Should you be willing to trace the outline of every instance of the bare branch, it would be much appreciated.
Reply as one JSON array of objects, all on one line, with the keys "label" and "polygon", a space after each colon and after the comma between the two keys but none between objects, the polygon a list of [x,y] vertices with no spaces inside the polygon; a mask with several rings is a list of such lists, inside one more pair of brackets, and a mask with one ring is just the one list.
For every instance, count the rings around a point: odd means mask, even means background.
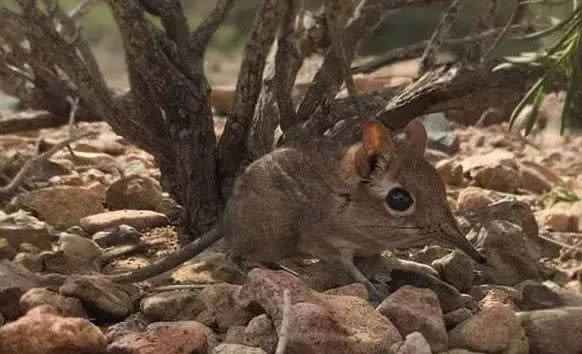
[{"label": "bare branch", "polygon": [[516,3],[512,12],[504,28],[495,39],[487,51],[483,55],[481,61],[485,61],[491,54],[508,32],[510,32],[511,28],[514,24],[520,13],[520,9],[522,6],[520,0],[516,0]]},{"label": "bare branch", "polygon": [[[347,59],[350,64],[353,59],[359,44],[365,38],[385,19],[388,14],[398,9],[411,6],[422,6],[434,4],[442,2],[442,0],[362,0],[359,4],[352,19],[349,21],[345,29],[344,47]],[[335,96],[342,82],[340,68],[336,55],[332,51],[328,51],[320,68],[315,76],[313,84],[308,90],[298,109],[298,121],[303,122],[307,120],[323,102]]]},{"label": "bare branch", "polygon": [[215,32],[226,17],[230,11],[234,3],[234,0],[218,0],[218,1],[215,7],[212,11],[204,20],[193,32],[190,37],[192,50],[198,53],[203,53]]},{"label": "bare branch", "polygon": [[283,131],[296,123],[296,114],[291,94],[295,82],[296,76],[303,61],[304,57],[299,51],[298,45],[296,42],[296,29],[297,0],[285,0],[286,8],[280,28],[279,35],[277,42],[277,50],[275,58],[275,82],[274,87],[278,109],[280,114],[280,123]]},{"label": "bare branch", "polygon": [[180,47],[184,49],[187,48],[189,28],[183,9],[181,0],[138,0],[146,11],[155,16],[159,17],[165,30],[167,36],[175,42]]},{"label": "bare branch", "polygon": [[[250,40],[245,47],[243,59],[238,77],[232,110],[219,143],[218,148],[220,165],[219,170],[222,178],[232,179],[241,166],[248,162],[248,157],[246,144],[255,108],[261,89],[261,83],[267,55],[274,40],[277,29],[282,16],[284,2],[276,0],[263,0],[261,5],[256,15],[254,24],[250,36]],[[224,187],[229,195],[230,183],[226,182]]]},{"label": "bare branch", "polygon": [[6,195],[11,193],[20,186],[25,176],[35,167],[40,163],[46,160],[63,148],[76,141],[96,134],[95,132],[88,132],[77,136],[71,137],[56,144],[52,148],[37,156],[27,161],[11,181],[7,185],[0,187],[0,195]]},{"label": "bare branch", "polygon": [[328,27],[328,34],[331,40],[332,48],[336,56],[340,66],[341,77],[345,83],[348,93],[354,105],[357,109],[358,115],[362,115],[362,108],[358,100],[358,93],[355,86],[350,68],[350,63],[347,58],[344,46],[344,27],[353,10],[353,4],[351,0],[344,0],[340,1],[334,0],[325,0],[325,11]]},{"label": "bare branch", "polygon": [[424,74],[426,71],[431,69],[436,63],[437,59],[436,57],[443,42],[448,36],[451,29],[456,20],[461,4],[463,0],[453,0],[437,26],[424,52],[420,61],[419,72],[420,75]]},{"label": "bare branch", "polygon": [[[404,47],[394,49],[379,57],[366,63],[365,63],[352,67],[352,71],[354,74],[365,73],[370,73],[384,66],[386,66],[399,61],[416,58],[422,54],[430,41],[426,40]],[[514,25],[508,27],[492,29],[475,35],[469,35],[465,37],[446,39],[442,42],[442,46],[451,46],[464,44],[482,40],[501,35],[502,33],[507,31],[511,33],[516,32],[522,32],[525,28],[519,25]]]}]

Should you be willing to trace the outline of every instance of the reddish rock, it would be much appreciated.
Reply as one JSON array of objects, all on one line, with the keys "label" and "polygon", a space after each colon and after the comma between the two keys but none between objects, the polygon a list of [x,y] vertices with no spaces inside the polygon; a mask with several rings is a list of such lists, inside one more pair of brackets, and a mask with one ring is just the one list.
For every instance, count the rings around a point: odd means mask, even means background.
[{"label": "reddish rock", "polygon": [[48,305],[42,305],[31,310],[24,316],[13,322],[0,327],[0,353],[5,354],[70,354],[89,353],[94,354],[105,353],[107,340],[98,328],[86,319],[61,317],[57,309]]},{"label": "reddish rock", "polygon": [[241,306],[246,307],[256,303],[260,304],[279,328],[282,319],[283,293],[286,288],[289,292],[289,297],[292,305],[289,314],[289,321],[294,325],[289,327],[287,353],[313,353],[332,352],[357,354],[362,353],[387,353],[391,345],[402,340],[402,338],[392,323],[373,308],[368,302],[357,297],[347,296],[326,295],[314,291],[309,288],[299,279],[284,271],[272,271],[260,269],[253,269],[248,275],[248,279],[241,289],[237,299]]},{"label": "reddish rock", "polygon": [[447,348],[448,341],[442,311],[437,297],[435,293],[429,289],[417,288],[410,286],[403,286],[387,297],[378,307],[378,311],[389,318],[396,326],[402,335],[406,335],[419,331],[430,344],[431,348],[435,351],[441,351]]},{"label": "reddish rock", "polygon": [[200,323],[192,321],[173,323],[168,322],[162,323],[153,323],[149,325],[145,331],[132,333],[122,336],[118,338],[108,346],[108,353],[113,354],[157,354],[161,353],[168,354],[203,354],[207,352],[209,346],[207,336],[209,329]]},{"label": "reddish rock", "polygon": [[86,313],[78,299],[61,295],[56,292],[43,288],[32,288],[23,295],[20,299],[21,308],[25,311],[30,310],[38,306],[45,305],[49,305],[57,309],[62,315],[70,317],[87,317]]}]

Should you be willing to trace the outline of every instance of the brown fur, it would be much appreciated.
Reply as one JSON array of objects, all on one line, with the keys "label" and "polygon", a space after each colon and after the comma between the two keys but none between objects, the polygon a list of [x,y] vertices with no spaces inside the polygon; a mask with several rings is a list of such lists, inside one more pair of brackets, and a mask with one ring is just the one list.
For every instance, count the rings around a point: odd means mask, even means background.
[{"label": "brown fur", "polygon": [[[251,164],[237,180],[231,197],[224,212],[221,227],[201,243],[206,244],[224,236],[228,247],[234,257],[263,262],[275,262],[285,258],[306,256],[318,258],[343,266],[360,282],[371,285],[353,264],[353,257],[377,254],[386,249],[436,244],[459,248],[478,261],[484,261],[484,257],[478,253],[460,232],[447,202],[444,185],[436,171],[423,157],[426,143],[426,132],[420,121],[413,121],[405,129],[406,136],[402,138],[389,134],[381,123],[371,120],[363,128],[363,142],[347,147],[327,140],[317,141],[306,147],[277,149]],[[389,190],[395,187],[402,187],[410,193],[415,201],[415,206],[404,212],[396,212],[386,206],[385,197]],[[184,259],[200,252],[205,246],[195,244],[174,259]],[[177,262],[166,259],[162,270]],[[144,271],[143,275],[152,275]]]}]

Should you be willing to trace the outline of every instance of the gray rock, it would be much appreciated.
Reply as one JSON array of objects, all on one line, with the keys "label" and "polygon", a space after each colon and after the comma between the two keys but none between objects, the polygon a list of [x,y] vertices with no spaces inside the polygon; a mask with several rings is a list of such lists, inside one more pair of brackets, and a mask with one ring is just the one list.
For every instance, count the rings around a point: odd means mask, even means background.
[{"label": "gray rock", "polygon": [[460,308],[450,312],[443,315],[444,322],[447,329],[451,329],[470,318],[473,314],[470,309],[464,308]]},{"label": "gray rock", "polygon": [[440,351],[447,348],[448,342],[442,311],[437,297],[435,293],[429,289],[417,288],[409,286],[404,286],[388,296],[378,307],[377,310],[384,315],[388,317],[397,328],[402,335],[406,335],[416,332],[420,332],[429,343],[431,348],[435,351]]},{"label": "gray rock", "polygon": [[51,228],[47,223],[40,221],[36,218],[24,212],[17,212],[0,218],[0,238],[6,239],[9,244],[17,250],[21,244],[26,243],[34,245],[42,249],[50,249],[51,245],[51,240],[50,236]]},{"label": "gray rock", "polygon": [[403,342],[393,344],[390,350],[391,353],[398,354],[432,354],[431,347],[427,341],[424,337],[420,332],[413,332],[408,334]]},{"label": "gray rock", "polygon": [[459,142],[458,138],[454,132],[454,128],[453,126],[442,112],[433,113],[423,116],[422,120],[427,132],[427,146],[432,149],[438,150],[450,154],[457,152],[459,149]]},{"label": "gray rock", "polygon": [[144,332],[150,322],[141,312],[137,312],[130,315],[123,321],[115,324],[109,327],[106,332],[106,337],[108,342],[112,342],[121,337],[128,334],[136,332]]},{"label": "gray rock", "polygon": [[247,326],[233,326],[228,329],[225,338],[225,342],[228,343],[241,344],[254,347],[259,347],[269,353],[275,352],[278,340],[278,336],[272,321],[266,314],[262,314],[255,317],[249,322]]},{"label": "gray rock", "polygon": [[7,320],[15,320],[18,316],[22,314],[19,301],[20,297],[29,290],[40,285],[41,279],[27,269],[10,261],[4,260],[0,260],[0,314]]},{"label": "gray rock", "polygon": [[521,283],[516,286],[519,295],[516,300],[516,304],[524,311],[528,311],[546,309],[563,306],[564,304],[558,294],[543,284],[530,280]]},{"label": "gray rock", "polygon": [[478,234],[472,233],[468,237],[484,254],[488,260],[487,265],[479,265],[477,268],[482,271],[484,281],[488,283],[504,285],[512,285],[524,280],[531,279],[542,279],[542,274],[539,262],[542,256],[540,247],[527,236],[519,226],[505,221],[497,221],[493,220],[484,224]]},{"label": "gray rock", "polygon": [[535,354],[579,354],[582,350],[582,307],[563,307],[561,308],[523,312],[518,313],[517,316],[523,327],[529,340],[530,353]]},{"label": "gray rock", "polygon": [[112,281],[102,277],[73,275],[68,278],[58,291],[63,295],[79,298],[90,315],[102,320],[116,320],[123,319],[128,316],[133,307],[130,295],[116,286]]},{"label": "gray rock", "polygon": [[128,225],[120,225],[115,227],[108,229],[95,233],[92,237],[93,241],[97,243],[100,247],[108,247],[120,245],[133,244],[139,242],[141,237],[141,233],[134,228]]},{"label": "gray rock", "polygon": [[194,320],[199,312],[202,311],[202,305],[197,301],[198,293],[190,291],[165,291],[142,299],[140,303],[140,311],[149,319],[153,321]]},{"label": "gray rock", "polygon": [[437,260],[432,263],[432,267],[438,271],[441,279],[454,286],[461,291],[467,291],[473,284],[474,276],[473,261],[464,253],[458,250],[455,250],[446,256]]}]

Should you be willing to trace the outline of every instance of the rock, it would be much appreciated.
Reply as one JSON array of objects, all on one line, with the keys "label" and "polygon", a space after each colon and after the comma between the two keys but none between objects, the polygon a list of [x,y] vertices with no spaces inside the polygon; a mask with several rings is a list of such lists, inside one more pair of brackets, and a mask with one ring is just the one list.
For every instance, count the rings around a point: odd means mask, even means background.
[{"label": "rock", "polygon": [[410,259],[416,262],[425,264],[430,265],[433,261],[443,257],[450,253],[450,250],[447,249],[440,246],[434,245],[426,246],[420,250],[412,253]]},{"label": "rock", "polygon": [[278,342],[278,336],[272,321],[266,314],[262,314],[253,318],[246,327],[242,326],[233,326],[228,329],[225,338],[225,342],[228,343],[241,344],[254,347],[259,347],[268,353],[274,353]]},{"label": "rock", "polygon": [[42,249],[50,249],[51,245],[49,226],[45,223],[23,212],[19,212],[0,218],[0,238],[6,239],[9,244],[17,250],[21,244],[26,243],[32,244]]},{"label": "rock", "polygon": [[492,220],[504,220],[520,226],[528,237],[535,241],[540,240],[538,226],[533,212],[529,204],[519,201],[507,199],[503,199],[495,202],[482,209],[463,213],[458,220],[460,226],[465,234],[472,228],[476,228],[480,225]]},{"label": "rock", "polygon": [[233,264],[224,253],[205,251],[194,259],[187,262],[170,274],[172,280],[179,283],[195,283],[202,284],[219,283],[226,282],[224,283],[241,284],[244,280],[242,273]]},{"label": "rock", "polygon": [[128,225],[120,225],[112,228],[97,232],[92,237],[93,241],[101,247],[108,247],[120,245],[133,244],[139,242],[141,237],[141,233],[134,228]]},{"label": "rock", "polygon": [[463,173],[463,169],[461,164],[459,164],[457,160],[453,158],[453,159],[442,160],[436,163],[435,167],[441,178],[445,184],[455,186],[461,186],[465,184]]},{"label": "rock", "polygon": [[14,263],[20,265],[33,272],[42,272],[44,269],[44,263],[39,254],[34,254],[26,252],[21,252],[16,255],[14,259]]},{"label": "rock", "polygon": [[63,285],[60,287],[59,291],[62,295],[74,297],[79,299],[87,310],[90,315],[102,320],[117,320],[122,319],[129,315],[133,307],[131,297],[125,292],[121,290],[113,283],[109,280],[103,277],[73,275],[67,278]]},{"label": "rock", "polygon": [[478,186],[486,189],[490,189],[502,192],[511,193],[515,191],[520,185],[520,179],[517,171],[510,167],[503,165],[498,165],[494,166],[487,166],[477,170],[473,177],[473,183]]},{"label": "rock", "polygon": [[542,285],[546,287],[556,294],[559,298],[562,306],[575,307],[582,307],[582,296],[581,292],[578,292],[574,289],[568,289],[567,286],[562,287],[555,283],[551,281],[544,281]]},{"label": "rock", "polygon": [[54,353],[65,354],[88,353],[105,353],[106,339],[99,329],[86,319],[61,317],[56,309],[47,305],[42,305],[31,310],[24,316],[19,319],[0,328],[0,352],[4,354],[47,354]]},{"label": "rock", "polygon": [[60,248],[67,257],[76,258],[80,262],[90,264],[100,260],[103,256],[103,251],[95,242],[90,239],[73,234],[63,232],[59,234],[59,244]]},{"label": "rock", "polygon": [[25,293],[20,299],[20,304],[23,311],[28,311],[37,306],[44,305],[49,305],[57,309],[59,313],[66,317],[87,317],[87,316],[79,300],[75,298],[63,296],[53,291],[43,288],[32,288]]},{"label": "rock", "polygon": [[427,147],[445,152],[449,154],[456,153],[459,149],[459,140],[454,132],[454,128],[450,121],[446,117],[444,113],[440,112],[423,115],[422,120],[427,132]]},{"label": "rock", "polygon": [[431,347],[427,341],[420,332],[413,332],[408,334],[403,342],[394,344],[391,348],[390,353],[399,354],[432,354]]},{"label": "rock", "polygon": [[488,352],[500,352],[527,353],[527,339],[523,331],[515,314],[506,306],[499,305],[486,308],[477,314],[452,329],[449,333],[449,342],[451,347],[463,348],[475,351]]},{"label": "rock", "polygon": [[516,156],[512,153],[506,150],[502,149],[497,149],[485,154],[472,154],[470,157],[464,158],[461,162],[463,169],[466,173],[481,168],[488,166],[494,166],[503,165],[511,167],[515,167]]},{"label": "rock", "polygon": [[471,351],[469,350],[464,349],[460,349],[456,348],[458,349],[454,349],[447,351],[445,351],[438,354],[483,354],[485,353]]},{"label": "rock", "polygon": [[111,326],[107,329],[106,335],[108,342],[112,342],[118,338],[128,334],[138,332],[142,332],[146,330],[147,326],[150,322],[142,313],[138,312],[130,315],[123,321],[115,324]]},{"label": "rock", "polygon": [[446,349],[448,344],[447,334],[443,319],[443,314],[437,297],[435,293],[428,289],[416,288],[409,286],[403,286],[390,295],[378,306],[377,310],[384,315],[388,317],[397,328],[402,335],[408,335],[414,332],[420,332],[429,343],[431,348],[435,351],[440,351]]},{"label": "rock", "polygon": [[117,164],[116,159],[106,153],[94,152],[75,151],[75,157],[68,153],[61,156],[61,158],[70,160],[77,166],[92,166],[97,169],[107,172],[112,173],[116,172],[117,168]]},{"label": "rock", "polygon": [[368,290],[363,284],[359,283],[353,283],[344,286],[327,290],[323,293],[330,295],[355,296],[365,300],[369,298]]},{"label": "rock", "polygon": [[517,313],[517,316],[523,327],[529,340],[530,353],[535,354],[577,354],[582,352],[582,319],[582,307],[564,307],[560,308]]},{"label": "rock", "polygon": [[505,291],[500,288],[494,288],[487,291],[485,295],[478,303],[479,308],[483,309],[497,306],[501,305],[506,307],[514,311],[519,311],[518,307],[515,303],[517,298],[512,292]]},{"label": "rock", "polygon": [[246,346],[238,344],[227,344],[223,343],[214,348],[209,354],[268,354],[260,348]]},{"label": "rock", "polygon": [[521,310],[528,311],[546,309],[563,306],[564,305],[559,295],[544,285],[534,281],[529,280],[521,283],[515,287],[519,294],[517,298],[517,304]]},{"label": "rock", "polygon": [[166,291],[152,295],[141,300],[140,305],[141,312],[150,319],[154,321],[189,320],[194,320],[195,316],[201,311],[201,304],[198,303],[197,299],[198,293],[189,291]]},{"label": "rock", "polygon": [[111,184],[108,189],[106,194],[105,201],[108,209],[113,210],[129,209],[140,210],[147,210],[160,211],[158,208],[164,199],[162,189],[158,182],[152,178],[146,176],[132,175],[120,179]]},{"label": "rock", "polygon": [[149,318],[155,320],[194,320],[202,323],[210,327],[225,330],[229,327],[233,326],[246,324],[254,315],[239,307],[234,300],[233,297],[240,287],[235,285],[225,284],[217,284],[215,285],[210,285],[198,292],[178,291],[163,292],[144,299],[140,302],[140,309]]},{"label": "rock", "polygon": [[521,184],[521,188],[535,192],[540,194],[551,190],[555,185],[559,185],[563,183],[562,179],[550,169],[533,161],[522,160],[519,165]]},{"label": "rock", "polygon": [[432,290],[437,296],[443,312],[446,313],[467,305],[473,300],[469,297],[461,294],[457,289],[450,285],[435,277],[421,273],[396,269],[390,273],[391,280],[388,283],[389,287],[392,292],[406,285],[408,285],[419,288],[426,288]]},{"label": "rock", "polygon": [[336,352],[345,353],[386,353],[393,344],[403,339],[389,320],[376,311],[368,302],[356,297],[346,296],[326,295],[315,292],[308,287],[299,279],[283,271],[271,271],[258,268],[249,271],[247,281],[243,286],[237,297],[237,301],[244,309],[254,304],[259,304],[274,321],[276,325],[280,325],[284,289],[289,290],[291,306],[289,320],[294,325],[289,327],[288,340],[288,352],[307,353]]},{"label": "rock", "polygon": [[467,187],[459,192],[459,195],[457,199],[457,210],[467,211],[480,209],[486,207],[494,202],[493,198],[489,196],[488,192],[480,188],[476,187]]},{"label": "rock", "polygon": [[488,261],[487,265],[477,267],[482,271],[484,280],[490,283],[505,285],[513,285],[523,280],[532,279],[540,279],[542,274],[540,269],[539,262],[541,255],[541,250],[522,230],[519,226],[505,221],[491,221],[483,224],[478,234],[474,233],[468,236],[469,240],[478,248],[482,250]]},{"label": "rock", "polygon": [[553,231],[564,232],[577,232],[578,230],[580,217],[569,210],[558,205],[556,206],[536,212],[535,215],[538,223]]},{"label": "rock", "polygon": [[424,153],[424,157],[430,164],[434,165],[438,162],[442,160],[445,160],[450,159],[450,155],[444,152],[438,150],[427,148]]},{"label": "rock", "polygon": [[116,339],[107,347],[109,354],[130,354],[134,353],[145,354],[154,354],[158,353],[171,354],[177,354],[206,353],[209,346],[208,344],[207,333],[212,331],[199,323],[192,321],[173,323],[169,322],[155,323],[148,325],[146,330],[142,332],[136,332],[127,334]]},{"label": "rock", "polygon": [[246,324],[254,315],[252,311],[248,311],[240,307],[237,303],[235,299],[236,294],[240,291],[241,286],[223,283],[206,286],[200,293],[197,298],[197,302],[201,305],[201,310],[196,316],[196,320],[210,327],[225,330],[229,327],[233,326]]},{"label": "rock", "polygon": [[80,225],[89,233],[93,233],[125,224],[133,227],[138,230],[142,230],[167,225],[169,221],[165,215],[153,211],[143,210],[120,210],[116,211],[106,212],[89,216],[86,217],[80,220]]},{"label": "rock", "polygon": [[520,164],[519,169],[520,188],[536,193],[541,194],[547,192],[551,190],[553,186],[551,182],[544,178],[542,174],[534,168],[530,167]]},{"label": "rock", "polygon": [[443,318],[445,325],[445,329],[451,329],[461,323],[470,318],[473,314],[470,309],[464,308],[459,308],[459,309],[452,311],[448,313],[444,314]]},{"label": "rock", "polygon": [[474,276],[473,261],[464,253],[458,250],[455,250],[446,256],[437,260],[432,263],[432,267],[439,272],[441,279],[456,287],[459,291],[467,291],[473,284]]},{"label": "rock", "polygon": [[33,273],[25,268],[7,260],[0,260],[0,314],[7,320],[14,320],[21,314],[21,310],[19,302],[20,297],[29,290],[39,286],[41,279]]},{"label": "rock", "polygon": [[56,186],[41,189],[29,192],[19,195],[18,199],[19,203],[26,208],[35,212],[44,220],[48,223],[58,228],[66,228],[78,224],[81,218],[98,213],[103,212],[102,200],[101,196],[84,188],[68,186]]},{"label": "rock", "polygon": [[5,238],[0,238],[0,259],[4,259],[11,260],[16,256],[17,252],[15,248],[11,245],[8,242]]}]

